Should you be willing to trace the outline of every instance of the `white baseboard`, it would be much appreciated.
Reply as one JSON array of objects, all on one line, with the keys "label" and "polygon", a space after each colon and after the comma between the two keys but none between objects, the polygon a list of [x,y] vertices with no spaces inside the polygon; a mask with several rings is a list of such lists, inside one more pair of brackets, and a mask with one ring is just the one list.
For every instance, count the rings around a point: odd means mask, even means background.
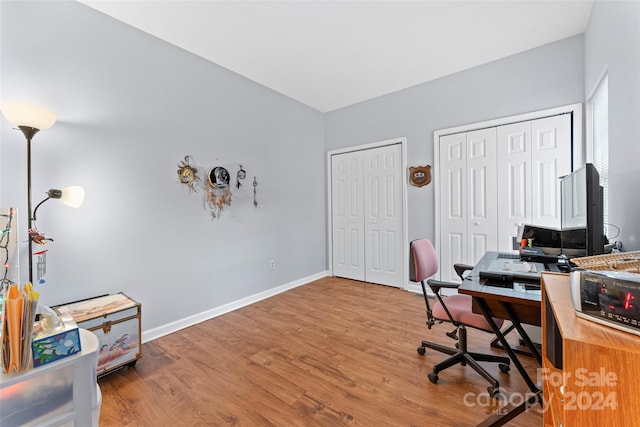
[{"label": "white baseboard", "polygon": [[419,284],[411,283],[406,286],[406,290],[413,293],[422,294],[423,292],[421,287]]},{"label": "white baseboard", "polygon": [[249,305],[276,295],[327,276],[329,276],[329,271],[324,271],[319,273],[255,294],[191,316],[167,324],[147,331],[142,331],[142,343],[147,342],[210,319]]}]

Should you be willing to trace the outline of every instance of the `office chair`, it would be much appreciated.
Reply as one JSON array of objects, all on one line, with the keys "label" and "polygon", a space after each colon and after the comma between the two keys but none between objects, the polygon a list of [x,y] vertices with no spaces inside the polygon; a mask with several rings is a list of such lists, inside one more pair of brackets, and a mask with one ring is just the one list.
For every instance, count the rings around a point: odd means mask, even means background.
[{"label": "office chair", "polygon": [[[410,259],[411,264],[410,271],[411,281],[421,283],[427,312],[427,325],[429,329],[436,323],[448,322],[454,325],[454,331],[445,334],[451,338],[458,340],[454,348],[423,340],[417,350],[420,355],[425,355],[426,347],[450,355],[450,357],[435,365],[427,378],[434,384],[438,382],[438,373],[447,368],[456,364],[469,365],[492,385],[487,388],[491,396],[496,397],[499,393],[499,383],[477,362],[496,362],[502,372],[508,372],[510,368],[510,358],[501,356],[469,352],[467,345],[467,326],[487,332],[494,333],[484,316],[472,312],[472,296],[459,294],[447,296],[441,294],[441,289],[456,289],[459,284],[428,279],[438,271],[438,264],[436,252],[430,240],[424,238],[412,241],[410,245],[411,254]],[[464,272],[474,267],[461,264],[457,264],[453,267],[462,279]],[[431,307],[427,293],[425,282],[436,296],[437,300]],[[493,319],[500,329],[503,323],[503,319]]]}]

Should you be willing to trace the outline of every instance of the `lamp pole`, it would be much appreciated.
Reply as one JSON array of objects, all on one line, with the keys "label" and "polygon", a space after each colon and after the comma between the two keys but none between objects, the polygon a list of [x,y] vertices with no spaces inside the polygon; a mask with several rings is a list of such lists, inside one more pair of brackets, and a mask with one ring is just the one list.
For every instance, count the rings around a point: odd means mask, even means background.
[{"label": "lamp pole", "polygon": [[40,130],[36,128],[27,126],[18,126],[25,136],[27,140],[27,200],[28,222],[28,248],[29,270],[29,282],[33,284],[33,252],[31,231],[33,223],[32,216],[32,206],[31,183],[31,143],[33,136]]},{"label": "lamp pole", "polygon": [[[18,127],[23,133],[27,140],[27,200],[28,228],[32,229],[34,220],[32,210],[31,179],[31,146],[32,138],[41,130],[50,128],[56,121],[56,115],[52,112],[37,106],[16,102],[0,102],[0,111],[7,121]],[[33,258],[32,236],[29,232],[28,246],[29,270],[29,283],[33,281]]]}]

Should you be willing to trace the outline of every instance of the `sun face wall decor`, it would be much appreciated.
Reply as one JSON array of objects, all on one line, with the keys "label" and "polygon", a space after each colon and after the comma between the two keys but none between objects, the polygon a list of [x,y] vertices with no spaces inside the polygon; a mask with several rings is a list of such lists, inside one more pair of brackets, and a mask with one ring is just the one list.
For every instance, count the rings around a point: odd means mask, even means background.
[{"label": "sun face wall decor", "polygon": [[[211,215],[211,219],[220,218],[222,213],[226,207],[230,206],[232,201],[231,180],[231,175],[226,167],[220,165],[209,168],[202,178],[198,175],[199,168],[194,164],[193,156],[187,155],[178,164],[177,174],[179,178],[179,182],[187,187],[190,193],[192,192],[197,193],[201,182],[204,187],[204,201]],[[236,189],[240,190],[242,185],[241,181],[246,178],[246,172],[240,164],[236,176]],[[254,176],[253,187],[253,203],[256,208],[258,207],[257,198],[257,180]]]},{"label": "sun face wall decor", "polygon": [[177,173],[179,177],[180,182],[188,187],[190,192],[192,191],[197,192],[197,184],[200,180],[200,176],[197,176],[198,169],[190,164],[191,155],[186,155],[184,160],[178,163],[178,168]]}]

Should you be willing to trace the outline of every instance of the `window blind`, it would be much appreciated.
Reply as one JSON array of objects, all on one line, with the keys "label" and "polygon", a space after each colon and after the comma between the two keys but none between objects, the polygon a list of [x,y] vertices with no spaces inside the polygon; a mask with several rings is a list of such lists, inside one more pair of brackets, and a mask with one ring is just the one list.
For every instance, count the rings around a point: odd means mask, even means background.
[{"label": "window blind", "polygon": [[608,135],[608,125],[609,121],[608,108],[608,77],[606,74],[598,86],[593,95],[590,102],[592,115],[591,119],[592,153],[592,162],[598,171],[600,176],[600,183],[603,187],[603,205],[605,230],[608,237],[610,235],[607,230],[608,218],[608,193],[609,181],[608,148],[609,144]]}]

